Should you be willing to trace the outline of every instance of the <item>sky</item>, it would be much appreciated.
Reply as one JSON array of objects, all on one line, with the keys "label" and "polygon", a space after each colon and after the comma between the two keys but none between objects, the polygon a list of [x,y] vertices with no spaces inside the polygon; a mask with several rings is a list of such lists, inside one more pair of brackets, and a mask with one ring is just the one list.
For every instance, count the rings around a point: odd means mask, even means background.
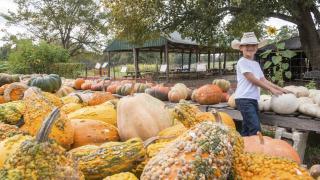
[{"label": "sky", "polygon": [[[7,27],[6,25],[6,21],[1,16],[0,18],[0,37],[1,39],[4,35],[3,30],[5,30],[12,34],[23,33],[27,32],[25,31],[27,30],[23,27],[19,26],[15,26]],[[17,9],[16,3],[15,5],[14,0],[0,0],[0,13],[6,13],[9,11],[7,10],[14,11]],[[277,28],[279,28],[285,25],[289,25],[291,26],[295,24],[289,23],[289,22],[274,18],[270,18],[267,22],[266,20],[266,25],[270,26],[274,26]],[[0,39],[0,46],[4,45],[3,44],[3,43]]]}]

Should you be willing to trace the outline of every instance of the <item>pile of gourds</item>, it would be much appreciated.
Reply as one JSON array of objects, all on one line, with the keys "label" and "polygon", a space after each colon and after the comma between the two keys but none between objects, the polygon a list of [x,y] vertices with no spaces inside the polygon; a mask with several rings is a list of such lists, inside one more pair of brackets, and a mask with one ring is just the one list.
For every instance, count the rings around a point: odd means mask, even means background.
[{"label": "pile of gourds", "polygon": [[[134,179],[225,179],[232,175],[238,179],[245,179],[249,177],[263,178],[270,171],[269,178],[275,173],[283,174],[290,178],[312,179],[307,171],[299,166],[299,160],[291,146],[282,142],[277,143],[266,137],[256,136],[260,140],[243,138],[236,132],[234,122],[228,114],[220,112],[201,112],[198,107],[182,100],[174,107],[170,109],[160,100],[146,93],[139,93],[118,99],[109,92],[79,93],[71,93],[63,97],[43,91],[35,87],[31,87],[26,90],[21,100],[0,105],[0,121],[5,124],[0,124],[0,179]],[[268,146],[278,146],[284,150],[276,152],[261,151]],[[178,84],[173,90],[185,94],[186,87]],[[144,89],[138,86],[134,89]],[[247,161],[257,157],[257,160]],[[255,149],[251,147],[262,147]],[[254,149],[253,153],[248,151]]]}]

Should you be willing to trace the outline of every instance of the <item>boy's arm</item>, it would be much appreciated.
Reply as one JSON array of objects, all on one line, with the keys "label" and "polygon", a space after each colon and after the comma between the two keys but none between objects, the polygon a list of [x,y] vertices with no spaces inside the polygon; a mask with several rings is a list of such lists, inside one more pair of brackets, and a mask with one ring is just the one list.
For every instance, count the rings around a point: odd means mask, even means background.
[{"label": "boy's arm", "polygon": [[272,87],[278,90],[283,92],[284,93],[293,93],[289,91],[271,82],[265,78],[264,77],[260,79],[262,80],[262,81],[268,84]]},{"label": "boy's arm", "polygon": [[258,79],[250,72],[246,72],[242,74],[246,77],[247,81],[248,80],[255,85],[260,87],[269,91],[273,94],[275,95],[279,95],[283,94],[283,92],[277,89],[268,83],[263,80]]}]

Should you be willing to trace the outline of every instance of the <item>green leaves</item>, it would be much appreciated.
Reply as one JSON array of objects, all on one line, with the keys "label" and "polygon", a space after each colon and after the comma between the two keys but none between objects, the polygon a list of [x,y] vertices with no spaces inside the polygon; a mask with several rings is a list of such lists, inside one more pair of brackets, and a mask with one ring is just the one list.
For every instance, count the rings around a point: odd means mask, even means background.
[{"label": "green leaves", "polygon": [[287,71],[286,70],[285,75],[288,79],[291,79],[292,75],[293,74],[289,71]]},{"label": "green leaves", "polygon": [[269,57],[267,56],[272,52],[271,48],[270,50],[266,50],[266,51],[260,54],[260,57],[265,58]]},{"label": "green leaves", "polygon": [[268,62],[265,62],[263,69],[268,69],[272,64],[272,62],[270,61],[266,61]]},{"label": "green leaves", "polygon": [[296,56],[296,53],[294,51],[288,50],[284,50],[286,51],[281,51],[278,53],[282,55],[280,56],[284,56],[283,57],[291,59],[292,57]]},{"label": "green leaves", "polygon": [[277,43],[276,45],[277,49],[282,50],[285,48],[285,43],[284,42],[282,43]]},{"label": "green leaves", "polygon": [[273,64],[276,65],[278,64],[282,61],[282,57],[280,56],[273,56],[272,59]]},{"label": "green leaves", "polygon": [[289,68],[289,64],[287,63],[283,63],[282,65],[282,69],[287,70]]}]

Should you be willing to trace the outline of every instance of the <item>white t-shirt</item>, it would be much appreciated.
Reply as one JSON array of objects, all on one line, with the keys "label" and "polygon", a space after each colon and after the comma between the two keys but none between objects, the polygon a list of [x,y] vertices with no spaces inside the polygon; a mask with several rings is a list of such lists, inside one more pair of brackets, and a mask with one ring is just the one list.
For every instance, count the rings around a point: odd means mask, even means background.
[{"label": "white t-shirt", "polygon": [[249,81],[248,81],[244,75],[244,73],[249,72],[250,72],[258,79],[260,79],[264,77],[264,75],[258,62],[241,57],[237,63],[236,72],[237,70],[237,82],[238,80],[237,88],[235,94],[235,98],[237,99],[242,98],[246,98],[259,100],[260,96],[260,91],[259,87],[253,84]]}]

